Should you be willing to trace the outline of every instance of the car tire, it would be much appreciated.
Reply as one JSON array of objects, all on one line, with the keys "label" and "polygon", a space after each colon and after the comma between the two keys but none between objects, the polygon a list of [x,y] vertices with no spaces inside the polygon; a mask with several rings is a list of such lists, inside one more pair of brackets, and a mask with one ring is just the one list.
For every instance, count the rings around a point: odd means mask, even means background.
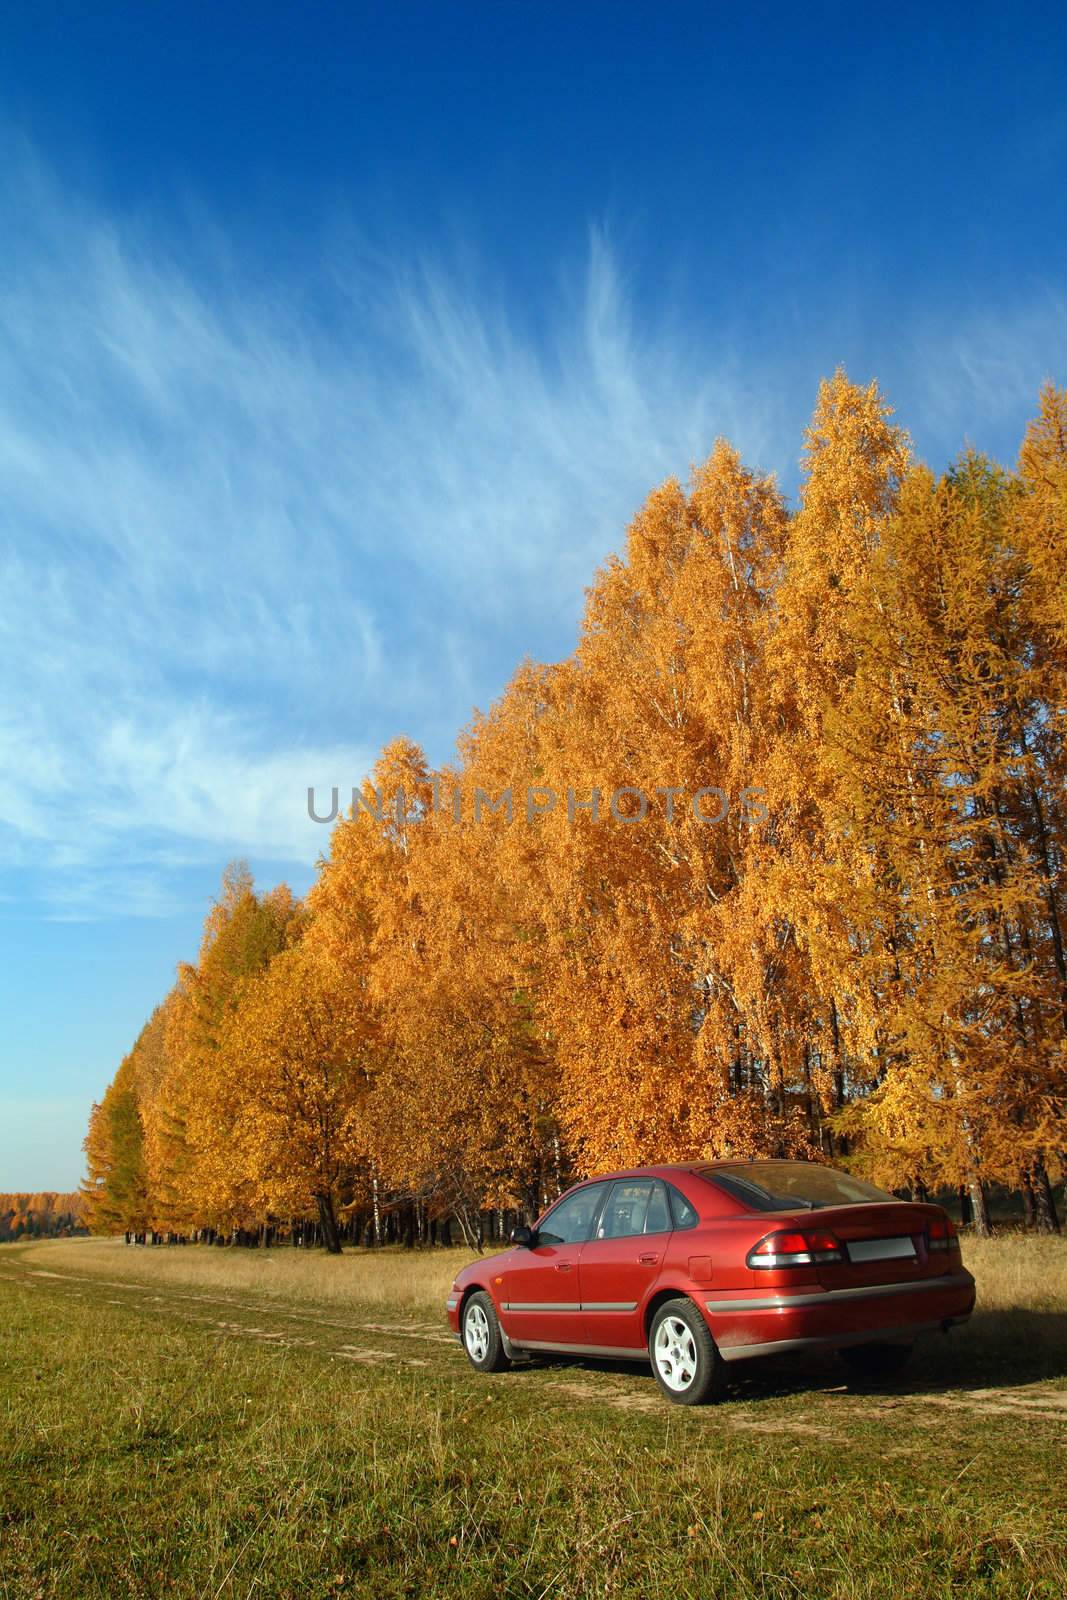
[{"label": "car tire", "polygon": [[913,1346],[908,1343],[871,1343],[846,1347],[840,1351],[840,1355],[851,1371],[859,1377],[872,1379],[892,1377],[904,1369],[911,1357]]},{"label": "car tire", "polygon": [[500,1325],[491,1296],[483,1290],[470,1295],[464,1303],[461,1315],[461,1330],[463,1347],[472,1365],[480,1372],[498,1372],[508,1370],[512,1363],[505,1349]]},{"label": "car tire", "polygon": [[687,1405],[703,1404],[720,1398],[725,1390],[724,1366],[705,1321],[691,1300],[681,1297],[665,1302],[655,1312],[649,1332],[648,1347],[653,1373],[661,1390],[672,1403]]}]

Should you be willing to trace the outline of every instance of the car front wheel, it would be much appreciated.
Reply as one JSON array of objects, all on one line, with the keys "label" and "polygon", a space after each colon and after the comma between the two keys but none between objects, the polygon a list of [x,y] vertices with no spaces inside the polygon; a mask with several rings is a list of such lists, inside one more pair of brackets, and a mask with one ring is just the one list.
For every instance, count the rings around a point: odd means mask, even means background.
[{"label": "car front wheel", "polygon": [[650,1329],[648,1345],[653,1372],[660,1387],[669,1400],[677,1404],[697,1405],[719,1398],[724,1390],[723,1365],[706,1324],[697,1309],[687,1298],[677,1298],[662,1305],[656,1312]]},{"label": "car front wheel", "polygon": [[497,1372],[509,1369],[512,1363],[505,1350],[499,1322],[491,1297],[485,1291],[478,1291],[465,1302],[462,1315],[462,1335],[464,1348],[471,1363],[477,1370],[484,1372]]}]

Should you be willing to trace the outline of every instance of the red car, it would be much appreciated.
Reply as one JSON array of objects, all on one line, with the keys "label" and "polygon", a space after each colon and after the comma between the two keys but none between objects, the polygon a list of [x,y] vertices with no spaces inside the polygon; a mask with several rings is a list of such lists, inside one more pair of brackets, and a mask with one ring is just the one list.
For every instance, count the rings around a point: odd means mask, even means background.
[{"label": "red car", "polygon": [[478,1371],[501,1371],[533,1351],[649,1361],[663,1393],[675,1403],[697,1404],[721,1395],[727,1362],[796,1350],[837,1347],[852,1367],[870,1376],[901,1369],[916,1335],[966,1321],[974,1306],[974,1280],[962,1264],[956,1229],[938,1205],[907,1203],[845,1173],[817,1163],[760,1159],[646,1167],[594,1178],[573,1187],[530,1228],[515,1229],[507,1252],[473,1262],[458,1274],[447,1302],[448,1320]]}]

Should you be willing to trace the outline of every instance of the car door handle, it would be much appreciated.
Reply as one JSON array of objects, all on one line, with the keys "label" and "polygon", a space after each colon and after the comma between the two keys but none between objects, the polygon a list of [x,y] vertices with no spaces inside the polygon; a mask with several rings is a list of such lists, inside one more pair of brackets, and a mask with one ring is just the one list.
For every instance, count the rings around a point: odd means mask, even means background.
[{"label": "car door handle", "polygon": [[657,1264],[660,1258],[658,1254],[654,1253],[643,1253],[639,1255],[638,1259],[641,1264],[648,1264],[650,1265]]},{"label": "car door handle", "polygon": [[571,1261],[556,1261],[555,1265],[556,1271],[571,1271],[573,1264]]}]

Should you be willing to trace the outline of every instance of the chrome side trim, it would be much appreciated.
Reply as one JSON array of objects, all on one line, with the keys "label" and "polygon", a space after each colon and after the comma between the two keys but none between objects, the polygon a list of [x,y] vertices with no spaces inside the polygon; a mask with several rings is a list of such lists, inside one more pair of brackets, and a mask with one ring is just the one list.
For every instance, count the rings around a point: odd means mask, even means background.
[{"label": "chrome side trim", "polygon": [[705,1301],[706,1309],[713,1314],[721,1314],[734,1311],[779,1310],[802,1306],[834,1304],[848,1300],[883,1297],[971,1285],[973,1281],[968,1272],[943,1275],[937,1278],[835,1290],[775,1295],[757,1298],[739,1297],[728,1300]]},{"label": "chrome side trim", "polygon": [[576,1301],[570,1301],[561,1303],[542,1302],[530,1303],[501,1302],[501,1310],[509,1313],[542,1312],[577,1312],[582,1309],[580,1303]]},{"label": "chrome side trim", "polygon": [[567,1312],[578,1311],[601,1312],[619,1312],[626,1313],[636,1311],[637,1302],[584,1302],[570,1301],[563,1303],[541,1302],[531,1303],[501,1302],[501,1310],[505,1312]]},{"label": "chrome side trim", "polygon": [[962,1323],[968,1319],[966,1315],[932,1321],[865,1330],[859,1333],[853,1333],[778,1340],[745,1345],[719,1346],[719,1354],[724,1361],[733,1361],[798,1350],[822,1348],[836,1348],[885,1341],[898,1343],[919,1335]]}]

